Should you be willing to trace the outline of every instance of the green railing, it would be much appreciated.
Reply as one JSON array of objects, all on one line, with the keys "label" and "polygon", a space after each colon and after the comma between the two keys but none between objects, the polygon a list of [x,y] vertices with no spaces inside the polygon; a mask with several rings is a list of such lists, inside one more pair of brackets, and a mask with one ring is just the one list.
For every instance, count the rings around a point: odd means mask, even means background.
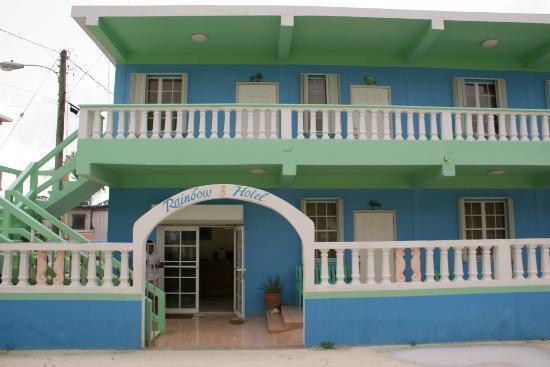
[{"label": "green railing", "polygon": [[[303,300],[303,265],[301,264],[296,267],[296,281],[295,285],[296,291],[296,304],[301,307]],[[328,267],[329,284],[336,284],[336,263],[329,260]],[[321,268],[320,263],[316,263],[314,270],[314,280],[315,284],[321,284]],[[344,264],[344,282],[347,284],[351,282],[351,270],[349,265]]]},{"label": "green railing", "polygon": [[147,345],[152,345],[155,338],[165,333],[166,327],[165,311],[166,301],[165,293],[151,283],[147,282],[146,285],[146,299],[145,310],[146,314],[145,321],[145,337]]}]

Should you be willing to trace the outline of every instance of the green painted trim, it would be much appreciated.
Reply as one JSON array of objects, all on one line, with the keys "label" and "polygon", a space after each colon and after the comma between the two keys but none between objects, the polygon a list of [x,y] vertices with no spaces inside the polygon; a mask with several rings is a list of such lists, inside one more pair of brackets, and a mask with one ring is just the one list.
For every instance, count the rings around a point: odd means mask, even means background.
[{"label": "green painted trim", "polygon": [[22,172],[20,170],[14,169],[6,166],[0,165],[0,172],[2,172],[15,175],[18,175]]},{"label": "green painted trim", "polygon": [[411,297],[430,296],[453,295],[480,294],[509,293],[550,292],[550,285],[542,286],[515,286],[493,287],[451,288],[438,288],[399,290],[361,291],[337,292],[304,292],[305,299],[328,299],[351,298],[373,298],[396,297]]},{"label": "green painted trim", "polygon": [[94,293],[80,293],[74,292],[76,293],[0,293],[0,301],[4,301],[49,300],[73,300],[77,301],[84,300],[93,300],[116,301],[141,301],[142,297],[141,294],[108,293],[104,294]]}]

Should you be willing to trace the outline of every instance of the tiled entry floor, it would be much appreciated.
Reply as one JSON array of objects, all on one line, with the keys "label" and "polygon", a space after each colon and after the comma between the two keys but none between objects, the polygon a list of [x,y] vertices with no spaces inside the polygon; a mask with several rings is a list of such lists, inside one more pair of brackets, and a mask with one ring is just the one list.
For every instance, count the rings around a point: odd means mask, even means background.
[{"label": "tiled entry floor", "polygon": [[301,328],[274,333],[268,333],[265,316],[247,316],[244,324],[234,325],[229,322],[234,317],[230,314],[202,314],[195,316],[191,319],[166,319],[166,334],[159,337],[155,342],[154,348],[165,349],[224,349],[283,348],[303,347],[303,332]]}]

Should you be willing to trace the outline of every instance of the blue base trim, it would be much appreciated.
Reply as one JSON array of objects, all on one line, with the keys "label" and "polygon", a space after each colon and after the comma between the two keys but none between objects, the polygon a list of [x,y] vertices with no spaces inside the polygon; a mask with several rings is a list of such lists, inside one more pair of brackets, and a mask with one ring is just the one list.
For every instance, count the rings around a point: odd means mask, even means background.
[{"label": "blue base trim", "polygon": [[550,338],[550,320],[548,308],[550,301],[550,293],[509,293],[505,294],[482,294],[407,297],[328,299],[305,299],[305,346],[316,346],[325,341],[348,345],[371,344],[400,344],[442,342],[456,342],[480,340],[522,340]]},{"label": "blue base trim", "polygon": [[66,300],[58,301],[30,300],[20,301],[2,300],[0,304],[0,348],[15,349],[141,349],[141,301],[72,301]]}]

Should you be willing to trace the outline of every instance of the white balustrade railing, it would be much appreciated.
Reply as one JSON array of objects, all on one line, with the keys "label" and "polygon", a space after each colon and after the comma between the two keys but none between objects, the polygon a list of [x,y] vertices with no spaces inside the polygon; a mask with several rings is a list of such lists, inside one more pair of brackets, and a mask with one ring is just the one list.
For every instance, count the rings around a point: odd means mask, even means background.
[{"label": "white balustrade railing", "polygon": [[[47,292],[53,289],[57,292],[100,293],[106,292],[143,293],[142,271],[139,267],[132,272],[129,265],[131,257],[134,263],[141,263],[142,251],[136,251],[134,245],[130,243],[87,243],[83,244],[67,243],[46,243],[0,243],[0,263],[1,267],[0,292]],[[113,257],[117,257],[119,266],[113,267]]]},{"label": "white balustrade railing", "polygon": [[306,290],[315,291],[407,289],[433,288],[473,287],[538,284],[550,284],[550,239],[502,239],[500,240],[453,240],[431,241],[389,241],[314,243],[309,256],[310,261],[304,264],[304,278]]},{"label": "white balustrade railing", "polygon": [[80,115],[79,138],[108,139],[296,139],[323,140],[396,140],[433,141],[446,140],[469,141],[550,141],[550,110],[463,109],[404,106],[357,106],[343,105],[333,106],[311,105],[234,105],[135,105],[83,106]]}]

